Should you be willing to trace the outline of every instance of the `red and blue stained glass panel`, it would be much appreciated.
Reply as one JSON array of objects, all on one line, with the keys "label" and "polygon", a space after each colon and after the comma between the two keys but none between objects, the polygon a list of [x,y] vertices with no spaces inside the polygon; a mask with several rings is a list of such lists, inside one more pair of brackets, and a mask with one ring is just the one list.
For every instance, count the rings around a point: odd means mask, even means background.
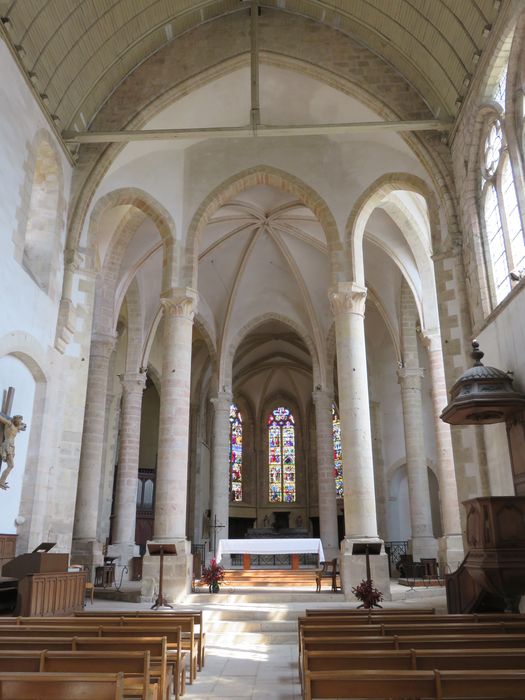
[{"label": "red and blue stained glass panel", "polygon": [[230,407],[230,414],[229,418],[230,422],[230,486],[234,501],[242,501],[242,416],[237,406],[233,403]]},{"label": "red and blue stained glass panel", "polygon": [[293,415],[284,407],[277,407],[270,415],[268,419],[269,459],[269,502],[280,502],[291,503],[296,501],[295,464],[295,428]]}]

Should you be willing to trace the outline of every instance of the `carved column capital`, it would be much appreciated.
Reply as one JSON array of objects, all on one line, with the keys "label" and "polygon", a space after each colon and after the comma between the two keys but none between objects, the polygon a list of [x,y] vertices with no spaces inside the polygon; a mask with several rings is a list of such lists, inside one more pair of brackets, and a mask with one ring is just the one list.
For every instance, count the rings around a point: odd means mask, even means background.
[{"label": "carved column capital", "polygon": [[398,369],[398,382],[403,389],[407,389],[420,390],[421,386],[421,380],[424,375],[424,368],[405,368]]},{"label": "carved column capital", "polygon": [[230,406],[232,402],[233,398],[231,391],[225,390],[217,393],[217,395],[211,398],[210,401],[214,407],[215,411],[223,410],[227,410],[229,413]]},{"label": "carved column capital", "polygon": [[367,288],[352,282],[340,283],[335,287],[331,288],[328,293],[330,305],[334,316],[345,313],[351,313],[364,317],[367,292]]},{"label": "carved column capital", "polygon": [[92,335],[90,353],[93,356],[109,359],[116,346],[117,338],[116,334],[95,333]]},{"label": "carved column capital", "polygon": [[161,305],[165,315],[182,318],[192,321],[197,308],[198,300],[198,291],[188,288],[172,288],[161,296]]},{"label": "carved column capital", "polygon": [[312,398],[315,405],[321,407],[328,405],[331,411],[333,400],[333,392],[321,389],[316,388],[312,393]]},{"label": "carved column capital", "polygon": [[139,392],[145,389],[147,374],[146,376],[146,372],[131,372],[119,375],[120,380],[124,391],[130,392],[135,391]]},{"label": "carved column capital", "polygon": [[430,329],[421,332],[421,336],[422,342],[424,346],[428,352],[442,351],[442,342],[441,335],[439,329]]}]

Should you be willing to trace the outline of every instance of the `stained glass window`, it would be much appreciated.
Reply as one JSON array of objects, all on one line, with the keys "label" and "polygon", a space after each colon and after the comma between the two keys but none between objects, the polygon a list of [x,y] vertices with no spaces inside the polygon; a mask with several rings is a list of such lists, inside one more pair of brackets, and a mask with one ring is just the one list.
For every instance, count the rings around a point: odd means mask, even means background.
[{"label": "stained glass window", "polygon": [[233,501],[242,501],[242,417],[238,408],[235,404],[231,404],[229,420],[230,420],[230,487]]},{"label": "stained glass window", "polygon": [[270,415],[268,419],[269,463],[269,501],[291,503],[296,501],[295,467],[295,426],[293,416],[286,407],[277,407]]},{"label": "stained glass window", "polygon": [[336,496],[341,499],[344,495],[343,476],[342,454],[341,445],[341,439],[340,420],[334,403],[332,407],[333,448],[334,460],[334,475],[336,492]]}]

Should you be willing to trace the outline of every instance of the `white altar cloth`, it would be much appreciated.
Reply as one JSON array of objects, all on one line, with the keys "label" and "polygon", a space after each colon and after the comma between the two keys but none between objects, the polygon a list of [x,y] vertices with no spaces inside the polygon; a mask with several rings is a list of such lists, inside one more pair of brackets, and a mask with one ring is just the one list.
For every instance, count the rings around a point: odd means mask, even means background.
[{"label": "white altar cloth", "polygon": [[270,539],[223,539],[219,540],[216,558],[217,562],[220,562],[224,554],[292,554],[315,553],[319,556],[319,561],[324,561],[324,553],[321,540],[317,538],[272,538]]}]

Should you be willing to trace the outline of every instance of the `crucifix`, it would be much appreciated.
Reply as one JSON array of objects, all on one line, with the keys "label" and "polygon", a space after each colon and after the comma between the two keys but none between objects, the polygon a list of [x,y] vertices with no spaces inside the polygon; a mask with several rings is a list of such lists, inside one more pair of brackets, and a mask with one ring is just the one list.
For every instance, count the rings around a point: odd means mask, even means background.
[{"label": "crucifix", "polygon": [[226,526],[222,524],[217,524],[217,517],[218,516],[214,515],[214,524],[210,526],[210,530],[214,531],[213,532],[213,551],[214,557],[216,556],[216,552],[217,534],[218,530],[223,528]]},{"label": "crucifix", "polygon": [[0,467],[2,462],[6,462],[7,466],[5,470],[0,474],[0,488],[4,490],[8,489],[7,478],[14,467],[14,463],[15,447],[14,442],[18,433],[25,430],[26,426],[23,422],[23,416],[17,415],[10,417],[15,391],[13,387],[9,387],[4,393],[0,415]]}]

